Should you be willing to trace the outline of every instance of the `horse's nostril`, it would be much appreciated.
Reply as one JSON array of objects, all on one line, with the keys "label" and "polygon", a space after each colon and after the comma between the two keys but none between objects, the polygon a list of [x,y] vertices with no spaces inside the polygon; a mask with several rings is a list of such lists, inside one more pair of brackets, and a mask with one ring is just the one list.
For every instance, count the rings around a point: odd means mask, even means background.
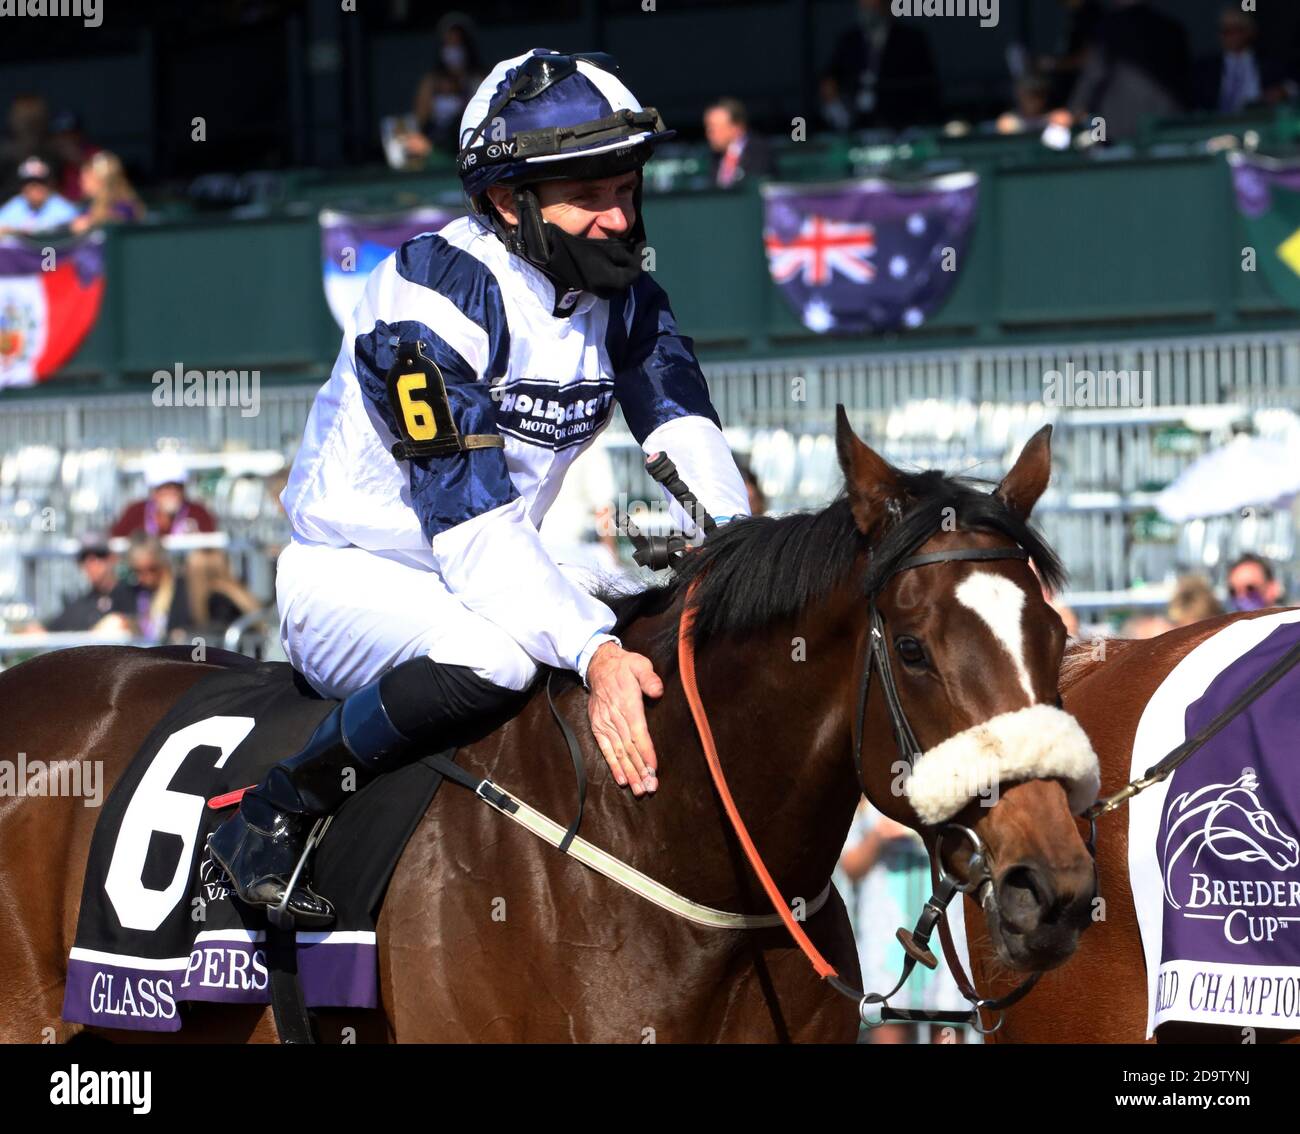
[{"label": "horse's nostril", "polygon": [[998,906],[1001,917],[1016,932],[1025,933],[1035,929],[1043,919],[1052,902],[1052,892],[1049,884],[1038,871],[1028,865],[1018,865],[1006,869],[998,883]]}]

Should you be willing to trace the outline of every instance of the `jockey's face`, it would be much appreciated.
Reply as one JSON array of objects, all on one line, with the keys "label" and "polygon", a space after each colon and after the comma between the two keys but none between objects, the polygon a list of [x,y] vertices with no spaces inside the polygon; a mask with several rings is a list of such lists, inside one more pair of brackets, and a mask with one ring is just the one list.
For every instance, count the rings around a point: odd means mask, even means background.
[{"label": "jockey's face", "polygon": [[[540,182],[534,186],[543,219],[573,236],[595,239],[617,238],[625,235],[636,222],[634,198],[640,174],[631,172],[612,177],[587,180],[570,179]],[[487,191],[491,200],[507,224],[518,224],[510,189],[502,186],[493,186]]]}]

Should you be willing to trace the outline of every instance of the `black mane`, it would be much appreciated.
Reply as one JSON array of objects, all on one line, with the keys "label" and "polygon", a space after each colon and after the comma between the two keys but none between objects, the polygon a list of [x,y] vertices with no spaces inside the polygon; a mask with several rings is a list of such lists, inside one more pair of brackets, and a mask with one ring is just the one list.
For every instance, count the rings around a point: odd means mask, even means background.
[{"label": "black mane", "polygon": [[[798,613],[840,586],[868,546],[867,538],[856,528],[847,495],[843,492],[823,510],[772,517],[743,517],[725,524],[687,557],[672,579],[634,594],[602,594],[617,615],[616,635],[635,619],[661,613],[671,606],[683,588],[698,577],[694,639],[699,646],[716,637],[740,637]],[[900,513],[874,547],[864,581],[865,593],[878,589],[904,559],[952,517],[958,530],[994,532],[1008,537],[1028,551],[1044,583],[1057,590],[1066,576],[1058,557],[1037,532],[989,490],[988,482],[930,471],[898,472]],[[655,646],[667,652],[676,626]]]}]

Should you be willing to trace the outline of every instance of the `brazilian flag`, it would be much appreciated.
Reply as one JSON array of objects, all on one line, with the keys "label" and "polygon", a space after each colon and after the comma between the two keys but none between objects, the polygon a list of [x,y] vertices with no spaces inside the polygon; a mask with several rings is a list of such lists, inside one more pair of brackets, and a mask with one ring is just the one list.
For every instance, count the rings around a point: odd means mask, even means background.
[{"label": "brazilian flag", "polygon": [[1256,250],[1258,265],[1276,296],[1290,307],[1300,310],[1300,163],[1284,163],[1265,158],[1237,153],[1229,156],[1237,203],[1250,246]]}]

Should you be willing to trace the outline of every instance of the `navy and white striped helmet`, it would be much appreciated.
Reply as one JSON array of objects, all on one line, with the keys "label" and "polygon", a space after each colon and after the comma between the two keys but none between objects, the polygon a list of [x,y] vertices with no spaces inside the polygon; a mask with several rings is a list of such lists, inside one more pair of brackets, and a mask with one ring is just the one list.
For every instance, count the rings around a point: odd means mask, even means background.
[{"label": "navy and white striped helmet", "polygon": [[562,54],[540,48],[499,63],[479,87],[462,114],[458,166],[467,197],[475,201],[492,183],[521,185],[547,179],[608,177],[641,167],[651,154],[653,144],[672,136],[656,109],[643,106],[616,75],[617,64],[605,53]]}]

